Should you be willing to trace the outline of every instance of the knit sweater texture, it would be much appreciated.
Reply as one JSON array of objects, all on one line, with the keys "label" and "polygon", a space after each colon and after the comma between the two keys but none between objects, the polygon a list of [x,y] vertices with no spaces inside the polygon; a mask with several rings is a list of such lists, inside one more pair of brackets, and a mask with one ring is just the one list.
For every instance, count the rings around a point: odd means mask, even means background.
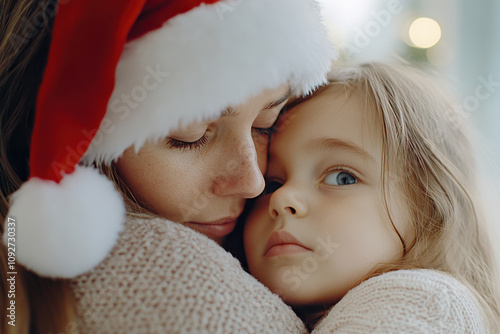
[{"label": "knit sweater texture", "polygon": [[315,328],[314,333],[318,334],[335,333],[376,333],[393,334],[400,333],[415,334],[419,333],[432,334],[444,333],[451,334],[478,334],[487,333],[478,308],[471,294],[465,286],[447,274],[432,270],[402,270],[386,273],[368,280],[349,291],[341,300]]},{"label": "knit sweater texture", "polygon": [[[91,271],[82,275],[71,281],[71,286],[76,299],[76,306],[79,319],[77,327],[80,333],[284,333],[291,334],[308,333],[304,325],[291,309],[276,295],[243,270],[236,259],[214,242],[203,235],[184,226],[162,219],[143,219],[130,217],[113,250],[103,262]],[[387,273],[364,282],[349,292],[318,324],[313,333],[485,333],[478,310],[466,288],[448,275],[429,270],[412,270]]]}]

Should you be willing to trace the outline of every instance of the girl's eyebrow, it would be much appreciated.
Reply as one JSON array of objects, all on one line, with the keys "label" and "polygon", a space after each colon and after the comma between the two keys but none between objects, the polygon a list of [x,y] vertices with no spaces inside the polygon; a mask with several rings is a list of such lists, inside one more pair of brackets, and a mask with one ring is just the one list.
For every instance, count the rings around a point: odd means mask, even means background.
[{"label": "girl's eyebrow", "polygon": [[[269,102],[262,108],[261,112],[267,110],[272,109],[280,105],[290,98],[292,91],[290,87],[289,90],[281,97],[275,99]],[[233,116],[237,114],[237,111],[230,107],[228,107],[222,112],[221,117],[228,116]]]},{"label": "girl's eyebrow", "polygon": [[376,162],[374,158],[359,146],[349,141],[345,141],[337,138],[320,137],[312,140],[307,143],[306,148],[312,150],[329,150],[340,149],[354,153],[361,156],[363,158],[375,163]]}]

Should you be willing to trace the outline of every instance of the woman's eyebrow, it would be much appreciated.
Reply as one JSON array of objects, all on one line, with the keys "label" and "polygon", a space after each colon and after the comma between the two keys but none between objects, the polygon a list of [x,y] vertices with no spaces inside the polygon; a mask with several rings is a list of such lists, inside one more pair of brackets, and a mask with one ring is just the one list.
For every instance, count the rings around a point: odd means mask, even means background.
[{"label": "woman's eyebrow", "polygon": [[363,158],[371,161],[376,162],[374,158],[359,146],[351,142],[342,140],[341,139],[324,137],[320,137],[312,140],[306,145],[306,148],[312,150],[330,150],[339,149],[357,154]]},{"label": "woman's eyebrow", "polygon": [[[278,106],[287,100],[288,100],[291,95],[292,91],[290,87],[289,90],[281,97],[275,99],[269,102],[265,106],[261,111],[261,112],[267,110],[272,109]],[[227,107],[221,114],[221,117],[229,116],[233,116],[237,114],[237,111],[231,107]]]}]

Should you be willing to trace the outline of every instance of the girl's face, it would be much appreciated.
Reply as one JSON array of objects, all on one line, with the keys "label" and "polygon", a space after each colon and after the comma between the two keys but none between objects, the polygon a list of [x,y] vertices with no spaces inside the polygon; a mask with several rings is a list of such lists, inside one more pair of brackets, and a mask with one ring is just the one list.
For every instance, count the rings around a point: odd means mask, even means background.
[{"label": "girl's face", "polygon": [[[255,207],[246,223],[244,233],[244,244],[250,272],[273,291],[279,294],[287,303],[296,306],[333,304],[343,297],[348,290],[357,285],[368,272],[378,263],[395,261],[402,256],[402,244],[391,223],[383,202],[381,176],[382,141],[379,124],[372,106],[358,93],[330,87],[315,97],[296,106],[281,118],[278,132],[271,142],[264,194],[256,200]],[[396,228],[404,235],[407,228],[405,221],[407,211],[402,200],[402,195],[395,180],[389,180],[391,194],[389,208]]]},{"label": "girl's face", "polygon": [[152,210],[163,217],[186,225],[219,242],[234,229],[236,219],[243,210],[245,199],[254,197],[260,194],[264,187],[263,172],[265,172],[268,141],[267,129],[272,126],[290,94],[290,89],[287,84],[274,89],[270,89],[248,100],[245,104],[228,109],[220,118],[192,124],[185,128],[170,133],[168,138],[162,141],[147,144],[136,154],[133,148],[129,148],[117,162],[118,173],[136,196]]}]

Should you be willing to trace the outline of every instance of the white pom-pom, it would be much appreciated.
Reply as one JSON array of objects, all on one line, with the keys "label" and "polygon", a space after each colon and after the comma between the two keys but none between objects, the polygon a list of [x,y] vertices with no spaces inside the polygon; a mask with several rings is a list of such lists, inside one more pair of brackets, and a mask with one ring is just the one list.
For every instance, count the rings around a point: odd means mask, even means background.
[{"label": "white pom-pom", "polygon": [[[122,197],[115,189],[113,183],[93,168],[77,166],[73,173],[64,176],[60,183],[33,178],[26,182],[11,196],[11,206],[7,218],[16,222],[15,242],[16,246],[16,261],[42,276],[66,278],[71,278],[90,270],[104,259],[113,247],[123,226],[125,211]],[[8,233],[4,233],[3,242],[7,244]]]}]

